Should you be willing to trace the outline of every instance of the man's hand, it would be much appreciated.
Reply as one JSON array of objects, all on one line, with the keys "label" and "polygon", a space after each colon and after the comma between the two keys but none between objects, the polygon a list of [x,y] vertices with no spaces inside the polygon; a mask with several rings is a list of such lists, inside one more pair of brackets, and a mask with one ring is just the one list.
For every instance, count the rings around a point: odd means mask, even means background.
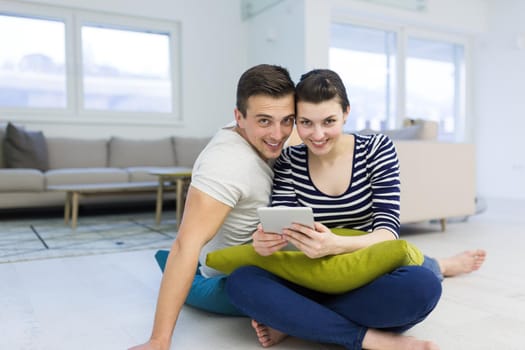
[{"label": "man's hand", "polygon": [[266,256],[270,255],[286,246],[288,242],[285,237],[281,234],[271,233],[265,233],[262,228],[260,223],[252,236],[253,243],[252,243],[255,250],[258,254],[262,256]]},{"label": "man's hand", "polygon": [[162,347],[160,343],[153,340],[148,341],[148,342],[141,345],[135,346],[127,350],[167,350],[169,349],[169,345],[166,347]]}]

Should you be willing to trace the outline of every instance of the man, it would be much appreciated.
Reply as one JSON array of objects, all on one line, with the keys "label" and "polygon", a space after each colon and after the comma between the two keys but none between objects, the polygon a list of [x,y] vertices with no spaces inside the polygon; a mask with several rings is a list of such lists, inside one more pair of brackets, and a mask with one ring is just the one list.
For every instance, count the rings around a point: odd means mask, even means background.
[{"label": "man", "polygon": [[[271,65],[259,65],[249,69],[241,76],[237,88],[237,99],[235,112],[236,127],[221,129],[199,156],[194,166],[191,184],[187,196],[183,219],[167,260],[158,298],[153,330],[149,342],[131,349],[136,350],[156,349],[165,350],[170,348],[172,335],[181,309],[185,302],[191,305],[205,310],[227,314],[240,314],[229,302],[224,289],[225,276],[203,265],[208,252],[228,246],[248,243],[258,224],[256,208],[268,205],[273,175],[271,161],[279,156],[286,141],[293,129],[295,112],[294,99],[294,84],[285,68]],[[200,260],[201,266],[195,275]]]},{"label": "man", "polygon": [[[250,241],[259,221],[255,208],[267,206],[270,198],[273,176],[271,161],[279,156],[286,141],[292,132],[295,114],[294,97],[294,84],[285,68],[269,65],[260,65],[249,69],[240,78],[237,89],[237,101],[234,113],[237,126],[220,130],[203,151],[194,165],[191,185],[187,195],[184,216],[167,261],[158,299],[152,335],[147,343],[133,348],[131,350],[150,350],[169,349],[177,318],[184,303],[208,311],[230,315],[243,315],[230,302],[224,289],[226,276],[204,265],[207,253],[227,246],[244,244]],[[450,258],[439,260],[441,273],[447,278],[479,269],[485,257],[484,253],[478,258],[478,251],[468,251]],[[266,327],[254,324],[261,345],[268,341]],[[277,339],[270,339],[273,344]]]}]

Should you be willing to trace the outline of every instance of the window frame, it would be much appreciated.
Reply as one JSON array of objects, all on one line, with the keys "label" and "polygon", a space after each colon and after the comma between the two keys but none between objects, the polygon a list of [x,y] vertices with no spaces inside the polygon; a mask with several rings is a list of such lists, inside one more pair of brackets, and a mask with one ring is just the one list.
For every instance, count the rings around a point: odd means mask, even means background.
[{"label": "window frame", "polygon": [[[0,114],[7,115],[14,120],[18,119],[51,122],[94,124],[158,125],[176,125],[182,123],[181,86],[180,48],[181,40],[180,22],[153,19],[83,10],[72,8],[44,5],[23,4],[16,2],[0,0],[1,9],[0,14],[10,16],[59,21],[64,23],[65,31],[66,103],[66,108],[5,107],[0,107]],[[117,29],[166,34],[169,36],[169,54],[171,86],[171,95],[172,111],[168,113],[150,111],[146,112],[99,110],[83,109],[83,75],[81,29],[85,24]]]},{"label": "window frame", "polygon": [[426,40],[435,40],[464,46],[464,57],[462,70],[463,78],[456,82],[457,91],[455,97],[459,101],[454,105],[454,110],[456,119],[455,130],[453,141],[459,142],[471,139],[466,127],[471,103],[470,102],[469,89],[471,78],[470,70],[471,64],[471,41],[469,37],[465,35],[443,32],[422,28],[415,25],[408,25],[371,20],[346,14],[335,14],[331,16],[330,25],[334,24],[351,25],[386,31],[391,31],[396,33],[396,43],[397,47],[396,60],[396,89],[394,102],[395,116],[395,128],[401,128],[406,117],[406,69],[407,47],[408,38],[411,37]]}]

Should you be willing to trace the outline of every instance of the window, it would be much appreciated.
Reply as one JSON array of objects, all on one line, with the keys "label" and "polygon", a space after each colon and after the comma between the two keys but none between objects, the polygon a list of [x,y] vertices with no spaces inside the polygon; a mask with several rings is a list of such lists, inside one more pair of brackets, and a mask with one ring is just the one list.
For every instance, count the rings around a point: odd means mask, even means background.
[{"label": "window", "polygon": [[348,118],[345,130],[352,131],[366,129],[380,130],[391,128],[395,125],[395,108],[396,54],[396,33],[363,27],[334,24],[332,28],[332,39],[329,58],[330,67],[339,74],[345,83],[351,104],[352,118]]},{"label": "window", "polygon": [[159,112],[168,113],[172,111],[172,102],[170,69],[169,35],[90,26],[82,26],[83,95],[84,109],[91,110],[135,111],[146,112]]},{"label": "window", "polygon": [[178,56],[178,27],[175,23],[111,15],[49,6],[33,6],[0,0],[7,9],[0,11],[0,110],[8,110],[12,113],[27,113],[33,110],[50,111],[87,120],[100,118],[136,121],[146,116],[149,121],[177,121],[180,114]]},{"label": "window", "polygon": [[65,54],[65,26],[64,22],[53,20],[0,15],[0,107],[31,108],[66,108],[66,77]]},{"label": "window", "polygon": [[329,55],[330,67],[340,74],[348,90],[352,111],[352,118],[348,118],[345,131],[353,131],[366,129],[383,130],[400,126],[403,119],[408,118],[431,120],[439,123],[439,139],[453,141],[462,139],[460,127],[464,119],[464,83],[465,79],[464,68],[465,45],[461,41],[441,40],[418,35],[408,34],[402,29],[383,29],[345,23],[333,23],[331,27],[331,45]]},{"label": "window", "polygon": [[417,118],[438,121],[440,133],[440,139],[453,141],[456,130],[456,116],[461,115],[460,98],[462,94],[458,85],[463,79],[463,65],[464,49],[462,45],[438,41],[409,37],[407,43],[406,74],[406,115],[412,118]]}]

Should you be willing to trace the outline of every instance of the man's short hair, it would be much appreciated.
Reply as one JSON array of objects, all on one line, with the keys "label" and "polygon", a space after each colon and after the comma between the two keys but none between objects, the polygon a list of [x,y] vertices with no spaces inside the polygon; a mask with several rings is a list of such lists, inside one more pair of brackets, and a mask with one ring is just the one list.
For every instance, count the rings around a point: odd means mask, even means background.
[{"label": "man's short hair", "polygon": [[243,73],[239,80],[237,88],[237,97],[236,106],[245,118],[248,100],[251,96],[263,95],[278,98],[292,94],[293,95],[295,91],[295,85],[291,78],[287,69],[276,65],[260,64],[249,69]]}]

